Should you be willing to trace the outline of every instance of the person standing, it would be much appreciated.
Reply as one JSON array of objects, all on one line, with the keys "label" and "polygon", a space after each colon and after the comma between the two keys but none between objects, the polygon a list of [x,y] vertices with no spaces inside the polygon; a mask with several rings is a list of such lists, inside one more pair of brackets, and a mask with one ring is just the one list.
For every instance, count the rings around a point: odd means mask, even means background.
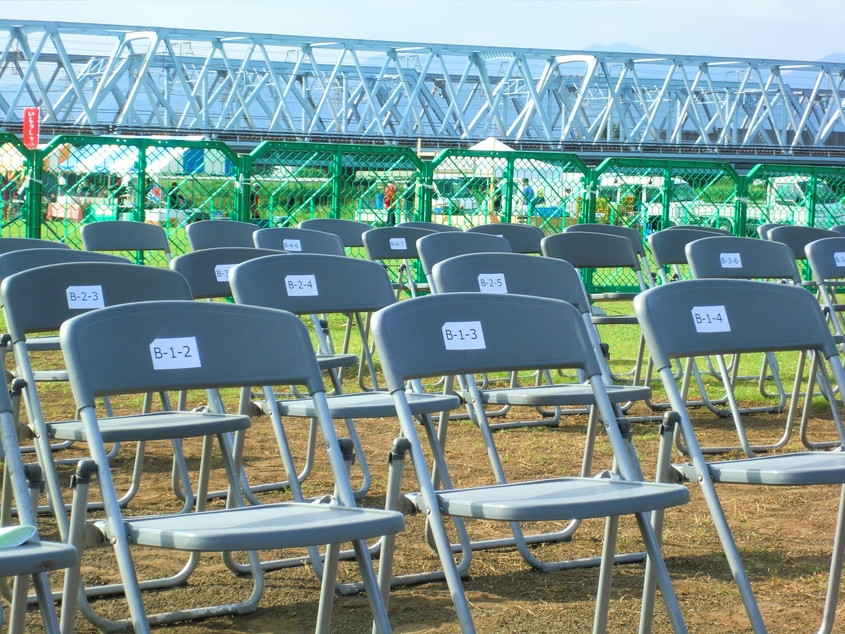
[{"label": "person standing", "polygon": [[395,205],[397,193],[397,188],[394,181],[390,180],[387,184],[384,191],[384,207],[387,211],[387,225],[391,226],[396,224]]},{"label": "person standing", "polygon": [[535,193],[527,178],[522,178],[522,191],[525,213],[528,222],[530,223],[530,218],[533,214],[533,207],[535,200]]}]

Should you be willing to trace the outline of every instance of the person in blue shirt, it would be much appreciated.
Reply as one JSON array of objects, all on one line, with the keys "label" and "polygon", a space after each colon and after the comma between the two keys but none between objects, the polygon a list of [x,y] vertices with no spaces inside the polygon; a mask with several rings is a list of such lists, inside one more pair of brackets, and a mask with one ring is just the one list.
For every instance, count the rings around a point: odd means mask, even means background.
[{"label": "person in blue shirt", "polygon": [[527,178],[522,178],[522,191],[524,206],[524,212],[526,217],[530,217],[533,212],[533,207],[535,200],[535,193]]}]

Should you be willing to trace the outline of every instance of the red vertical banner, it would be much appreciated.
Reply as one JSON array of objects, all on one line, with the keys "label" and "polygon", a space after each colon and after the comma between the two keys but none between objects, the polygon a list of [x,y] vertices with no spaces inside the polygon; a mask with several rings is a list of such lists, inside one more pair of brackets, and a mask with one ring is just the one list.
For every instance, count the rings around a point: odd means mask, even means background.
[{"label": "red vertical banner", "polygon": [[36,149],[39,143],[40,127],[40,109],[37,107],[26,107],[23,112],[23,121],[22,132],[23,142],[26,147],[30,149]]}]

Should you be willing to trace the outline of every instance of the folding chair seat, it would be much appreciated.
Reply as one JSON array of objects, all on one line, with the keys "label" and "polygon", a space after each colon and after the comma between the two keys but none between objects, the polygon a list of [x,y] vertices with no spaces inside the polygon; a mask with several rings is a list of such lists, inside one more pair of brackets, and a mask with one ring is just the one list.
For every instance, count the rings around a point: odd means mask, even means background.
[{"label": "folding chair seat", "polygon": [[[840,391],[845,382],[845,373],[824,314],[813,295],[800,287],[750,280],[696,279],[663,286],[647,291],[635,299],[635,308],[656,367],[673,408],[679,413],[681,430],[691,463],[677,467],[680,474],[699,483],[754,632],[761,633],[767,630],[718,494],[718,484],[770,486],[807,486],[845,483],[845,456],[840,447],[832,451],[790,452],[731,460],[708,460],[698,444],[697,431],[671,369],[671,360],[706,355],[723,355],[769,351],[813,351],[826,371],[818,373],[826,383],[829,376]],[[843,539],[845,524],[843,495],[840,502],[825,605],[820,632],[831,632],[838,599],[845,543]],[[827,401],[832,407],[830,414],[841,444],[845,439],[839,402]],[[748,509],[741,509],[742,524],[751,525]],[[801,374],[796,372],[796,384],[802,380]]]},{"label": "folding chair seat", "polygon": [[401,227],[418,228],[425,229],[436,232],[447,231],[459,232],[463,231],[460,227],[452,225],[447,225],[442,223],[423,221],[405,221],[394,226]]},{"label": "folding chair seat", "polygon": [[219,247],[253,247],[253,233],[258,229],[258,225],[248,222],[225,220],[203,220],[187,224],[186,229],[186,234],[192,250],[198,250]]},{"label": "folding chair seat", "polygon": [[104,252],[136,252],[136,261],[144,264],[147,251],[162,255],[166,263],[171,259],[170,245],[164,228],[159,225],[133,221],[100,221],[81,225],[80,234],[85,250]]},{"label": "folding chair seat", "polygon": [[[75,547],[66,543],[39,540],[29,486],[39,484],[26,468],[22,460],[18,442],[17,427],[8,390],[4,388],[0,392],[0,439],[3,456],[3,490],[11,489],[18,512],[19,524],[17,528],[6,526],[0,527],[2,545],[0,549],[0,575],[17,577],[10,598],[11,606],[8,632],[18,634],[24,631],[24,616],[27,600],[27,576],[32,577],[41,614],[43,631],[54,633],[59,632],[59,624],[47,572],[75,568],[79,565],[79,553]],[[76,596],[62,596],[62,610],[71,613],[76,611]],[[3,624],[3,613],[0,609],[0,628]],[[70,634],[73,629],[64,629],[65,634]],[[14,539],[12,543],[5,542]]]},{"label": "folding chair seat", "polygon": [[[467,569],[470,549],[465,542],[460,566],[456,563],[444,520],[449,517],[460,527],[466,518],[511,522],[608,518],[602,555],[594,631],[605,631],[617,521],[620,515],[635,514],[649,557],[649,571],[656,573],[674,631],[686,630],[651,521],[651,511],[686,503],[689,494],[681,486],[643,482],[630,445],[604,389],[600,367],[578,310],[563,301],[520,295],[477,293],[438,294],[409,299],[380,310],[373,317],[374,338],[386,381],[395,401],[399,420],[420,492],[406,496],[428,519],[429,528],[463,632],[475,631],[461,583],[461,573]],[[474,392],[476,373],[508,372],[538,368],[556,369],[562,366],[582,371],[591,387],[614,452],[617,478],[564,477],[513,482],[507,480],[487,419],[478,393],[468,403],[490,464],[490,475],[486,485],[461,486],[458,481],[460,470],[449,471],[439,432],[425,416],[421,421],[434,464],[430,469],[418,431],[419,425],[408,405],[408,381],[442,375],[460,375]],[[402,460],[393,456],[388,491],[401,491]],[[392,546],[386,545],[380,559],[380,583],[390,579]],[[642,624],[647,632],[652,615],[652,602],[643,600]],[[539,568],[543,564],[517,539],[520,554]],[[403,334],[404,324],[414,323],[414,336]],[[531,314],[532,328],[525,328],[525,314]],[[388,498],[391,509],[400,501]]]},{"label": "folding chair seat", "polygon": [[254,247],[265,249],[281,250],[291,253],[322,253],[336,255],[346,255],[343,240],[336,234],[313,229],[305,229],[289,227],[271,227],[256,231],[253,237]]},{"label": "folding chair seat", "polygon": [[465,230],[471,233],[484,233],[496,235],[503,237],[508,241],[514,253],[533,254],[541,254],[540,243],[545,234],[540,227],[515,223],[489,223],[491,224],[475,225]]},{"label": "folding chair seat", "polygon": [[[372,476],[354,423],[354,419],[395,417],[395,407],[389,394],[380,387],[371,355],[368,322],[363,316],[396,302],[389,276],[382,266],[369,260],[321,254],[302,254],[297,256],[277,255],[251,260],[238,265],[231,270],[230,282],[235,302],[284,310],[302,316],[314,314],[354,314],[364,356],[363,366],[370,376],[371,390],[344,394],[340,383],[334,385],[337,393],[327,398],[333,418],[345,420],[348,433],[353,441],[361,476],[361,484],[355,495],[361,496],[369,489]],[[413,406],[416,413],[438,413],[455,407],[460,401],[455,395],[420,394],[414,399]],[[292,399],[280,399],[278,405],[283,416],[313,419],[315,415],[313,404],[306,398]],[[307,463],[300,478],[306,477],[312,466],[315,427],[312,423]],[[409,328],[406,333],[412,337],[413,331]]]},{"label": "folding chair seat", "polygon": [[397,300],[404,291],[414,298],[422,291],[428,291],[428,283],[418,283],[419,261],[419,256],[416,245],[416,240],[435,232],[426,229],[402,226],[373,228],[362,235],[368,259],[380,262],[390,270],[392,268],[395,279],[393,283]]},{"label": "folding chair seat", "polygon": [[[190,290],[185,279],[176,272],[156,267],[144,267],[127,263],[80,261],[41,266],[25,270],[4,278],[0,284],[0,299],[10,336],[17,375],[25,381],[22,398],[27,411],[27,423],[33,436],[37,457],[43,469],[48,499],[62,536],[67,537],[68,525],[60,482],[50,441],[86,441],[86,433],[79,420],[49,421],[44,414],[28,341],[34,335],[57,331],[65,320],[80,313],[115,304],[162,299],[191,300]],[[102,432],[107,441],[115,443],[152,440],[146,428],[134,429],[118,417],[109,422]],[[125,504],[134,495],[141,472],[140,466],[143,455],[143,445],[139,445],[133,481],[121,502]],[[175,447],[177,476],[188,487],[180,451]],[[185,504],[192,506],[191,495],[187,490]],[[152,406],[149,398],[144,407]],[[64,368],[56,374],[65,374]]]},{"label": "folding chair seat", "polygon": [[630,241],[636,254],[640,261],[640,267],[642,270],[648,286],[654,286],[655,284],[647,252],[643,238],[639,231],[631,227],[620,225],[610,225],[599,223],[578,223],[565,228],[563,231],[572,233],[589,232],[605,233],[625,237]]},{"label": "folding chair seat", "polygon": [[[315,361],[309,335],[301,320],[289,313],[221,302],[152,301],[104,308],[72,318],[62,325],[60,335],[76,403],[93,460],[80,466],[79,472],[96,470],[97,485],[104,502],[105,518],[86,521],[77,511],[83,509],[88,486],[77,486],[74,508],[72,543],[82,548],[84,526],[101,534],[104,543],[112,543],[135,632],[148,632],[151,625],[226,614],[243,614],[255,611],[263,590],[263,575],[256,551],[281,548],[308,548],[313,559],[320,560],[317,547],[328,544],[322,569],[323,584],[316,631],[328,631],[340,543],[352,541],[377,631],[390,632],[390,625],[364,540],[401,531],[405,523],[400,513],[356,508],[337,436],[326,404],[321,372]],[[133,425],[144,425],[152,433],[205,438],[200,474],[210,472],[214,436],[218,444],[229,491],[226,508],[208,511],[198,495],[197,512],[129,517],[122,511],[116,497],[112,471],[103,449],[105,421],[98,416],[93,400],[102,395],[137,394],[159,391],[206,391],[210,409],[204,413],[164,411],[133,418]],[[231,435],[249,428],[248,416],[228,413],[220,389],[262,384],[277,444],[284,449],[287,442],[278,409],[273,406],[273,386],[299,384],[312,401],[331,467],[333,503],[278,503],[245,507],[241,496],[239,474],[234,458]],[[253,587],[244,600],[231,599],[238,589],[230,587],[224,604],[199,608],[184,608],[184,597],[171,613],[147,614],[136,576],[133,545],[196,552],[247,551]],[[97,627],[114,628],[122,624],[95,619]],[[290,461],[279,464],[292,474]]]}]

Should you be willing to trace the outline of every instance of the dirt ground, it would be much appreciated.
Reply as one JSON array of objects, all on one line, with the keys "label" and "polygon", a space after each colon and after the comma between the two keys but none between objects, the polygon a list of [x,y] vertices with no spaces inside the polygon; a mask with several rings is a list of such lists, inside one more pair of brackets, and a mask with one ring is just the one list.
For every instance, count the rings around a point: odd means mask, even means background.
[{"label": "dirt ground", "polygon": [[[821,616],[839,491],[836,487],[766,490],[754,487],[721,487],[723,503],[748,567],[761,608],[772,633],[815,632]],[[475,552],[465,586],[478,632],[573,633],[591,632],[597,568],[579,568],[542,574],[530,568],[512,548]],[[664,537],[666,559],[690,632],[739,634],[751,631],[698,487],[691,483],[691,503],[667,512]],[[265,591],[256,613],[164,626],[157,629],[180,634],[203,632],[299,633],[313,631],[319,590],[318,582],[310,567],[300,565],[267,571]],[[565,415],[557,428],[537,427],[496,432],[510,480],[575,473],[580,465],[586,416]],[[144,592],[148,612],[233,601],[250,594],[250,580],[230,573],[219,555],[205,555],[189,581],[172,590]],[[444,581],[397,587],[390,594],[390,616],[396,633],[453,633],[459,630]],[[170,485],[172,448],[165,443],[152,443],[147,447],[144,482],[127,513],[142,514],[177,508]],[[636,632],[638,627],[643,565],[631,563],[615,566],[609,632]],[[394,419],[358,421],[374,482],[362,505],[379,507],[383,503],[387,452],[399,429]],[[460,483],[480,482],[486,461],[473,426],[464,420],[451,423],[448,447],[453,464],[461,466],[453,475]],[[266,418],[259,415],[247,435],[247,469],[253,482],[281,480],[284,476]],[[397,544],[396,573],[438,569],[436,558],[423,541],[423,517],[410,516]],[[603,521],[582,524],[570,542],[538,544],[531,549],[547,562],[599,555]],[[356,594],[336,598],[332,632],[361,633],[370,631],[370,616],[365,596]],[[102,546],[85,552],[83,574],[88,583],[117,580],[111,549]],[[634,423],[634,444],[647,476],[652,474],[658,439],[656,422]],[[171,551],[138,551],[135,557],[143,576],[179,570],[185,559]],[[722,438],[731,433],[725,421],[702,411],[697,415],[704,438]],[[627,517],[621,522],[620,552],[638,553],[641,548],[635,523]],[[95,610],[110,617],[126,617],[125,603],[118,597],[93,600]],[[307,422],[288,419],[286,427],[302,460]],[[771,438],[780,434],[773,417],[757,416],[751,419],[757,433]],[[475,537],[505,536],[507,528],[493,523],[476,523],[470,529]],[[126,474],[135,455],[131,447],[123,447],[115,461],[114,473]],[[325,479],[319,446],[317,468],[307,482],[310,491],[319,492]],[[659,634],[672,631],[659,598],[653,631]],[[609,466],[609,452],[601,436],[596,451],[596,466]],[[536,411],[516,408],[506,415],[509,421],[536,417]],[[354,564],[346,562],[341,567],[342,579],[356,580]],[[80,616],[76,627],[80,633],[97,631]],[[193,464],[199,452],[195,442],[185,443]],[[414,488],[414,476],[409,466],[405,476],[406,491]],[[31,631],[39,631],[37,610],[30,614]],[[264,494],[264,500],[285,500],[284,492]],[[845,633],[845,617],[841,608],[836,631]],[[645,406],[636,405],[631,415],[651,413]],[[537,533],[558,530],[560,526],[536,526]],[[42,529],[49,537],[53,528],[44,518]],[[264,553],[264,559],[278,558],[280,554]],[[352,477],[358,482],[359,472],[354,467]]]}]

